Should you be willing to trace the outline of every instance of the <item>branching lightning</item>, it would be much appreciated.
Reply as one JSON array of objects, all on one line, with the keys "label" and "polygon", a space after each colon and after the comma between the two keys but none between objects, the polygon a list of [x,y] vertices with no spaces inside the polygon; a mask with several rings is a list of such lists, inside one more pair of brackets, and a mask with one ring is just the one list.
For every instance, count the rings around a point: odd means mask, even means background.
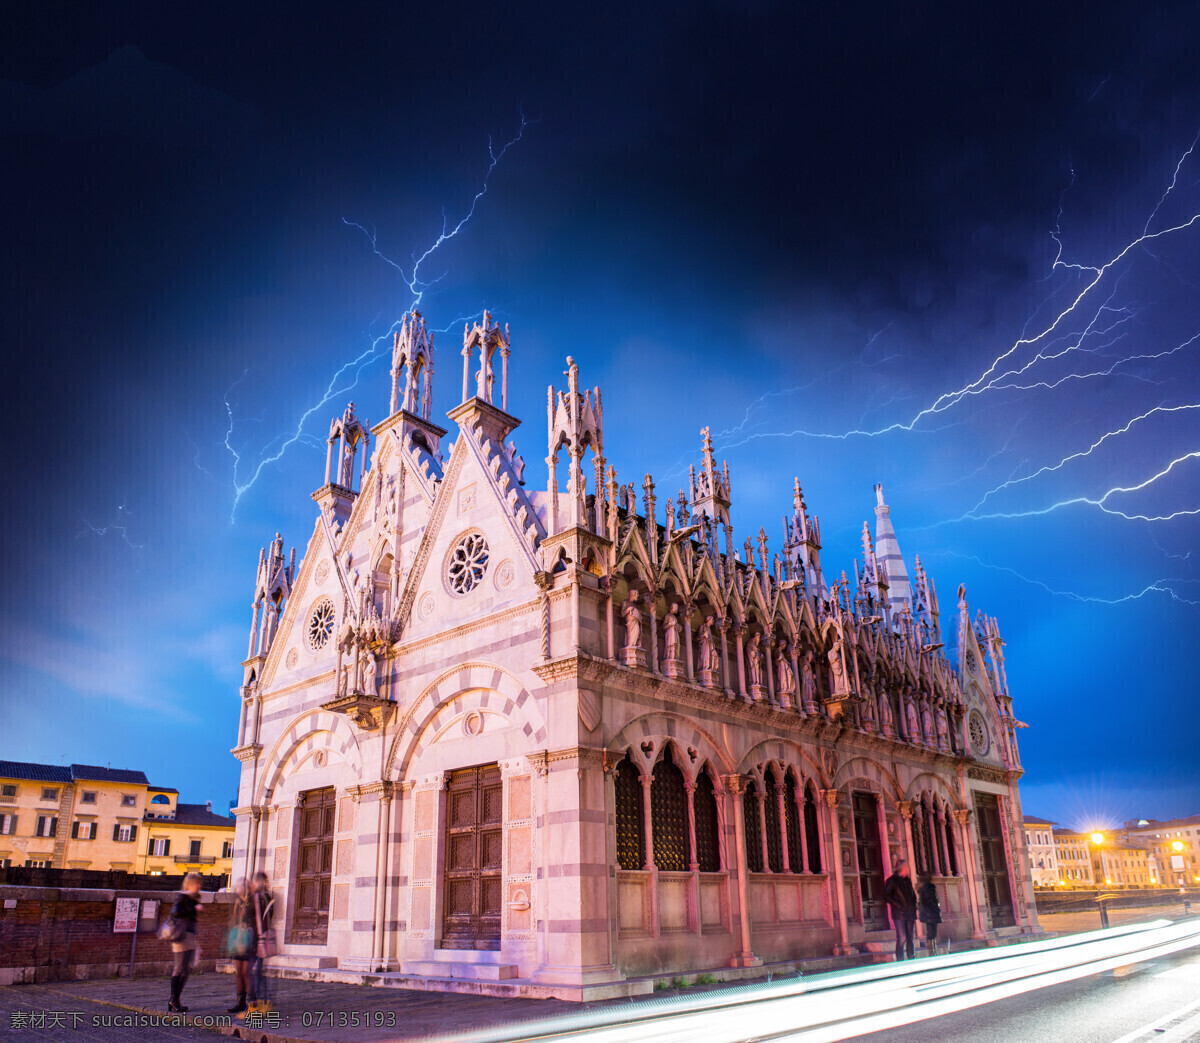
[{"label": "branching lightning", "polygon": [[111,533],[119,535],[123,542],[132,549],[138,550],[142,549],[142,545],[133,543],[129,536],[129,528],[125,520],[133,515],[128,508],[126,502],[121,502],[116,509],[116,520],[102,526],[95,526],[85,518],[81,519],[86,528],[77,534],[76,539],[89,535],[104,537]]},{"label": "branching lightning", "polygon": [[[241,499],[254,485],[266,467],[280,460],[289,448],[297,444],[320,444],[320,440],[304,432],[309,420],[332,400],[355,387],[362,371],[384,354],[390,345],[392,333],[401,326],[397,319],[385,332],[372,338],[368,333],[368,344],[360,353],[337,369],[330,378],[321,397],[301,414],[294,426],[267,443],[246,478],[238,478],[244,458],[231,442],[236,419],[229,395],[246,373],[231,385],[223,397],[228,421],[223,443],[233,460],[234,494],[230,516],[232,522]],[[458,236],[472,219],[480,202],[488,190],[492,174],[508,150],[520,141],[529,122],[522,114],[517,134],[497,150],[490,138],[488,147],[489,163],[479,190],[475,193],[465,214],[452,227],[444,212],[441,231],[431,244],[413,258],[412,266],[408,270],[378,250],[376,234],[357,223],[343,218],[343,223],[362,232],[369,241],[374,254],[398,271],[411,296],[405,312],[419,307],[427,290],[443,278],[445,273],[427,281],[421,277],[421,267],[444,245]],[[460,322],[470,316],[463,316],[453,321]]]}]

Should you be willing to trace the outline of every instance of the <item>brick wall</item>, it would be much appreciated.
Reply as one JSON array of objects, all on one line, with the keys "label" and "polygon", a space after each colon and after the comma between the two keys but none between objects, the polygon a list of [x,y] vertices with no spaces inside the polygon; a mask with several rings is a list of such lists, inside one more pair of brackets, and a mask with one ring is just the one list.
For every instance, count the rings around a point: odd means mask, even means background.
[{"label": "brick wall", "polygon": [[[159,917],[168,913],[173,894],[160,891],[127,891],[0,886],[0,985],[129,975],[133,934],[112,932],[117,897],[147,899],[160,902]],[[198,926],[201,955],[199,969],[213,969],[214,961],[222,958],[232,894],[206,892],[203,912],[199,916]],[[169,974],[172,961],[171,943],[160,941],[150,929],[137,932],[133,970],[134,976],[157,976]]]}]

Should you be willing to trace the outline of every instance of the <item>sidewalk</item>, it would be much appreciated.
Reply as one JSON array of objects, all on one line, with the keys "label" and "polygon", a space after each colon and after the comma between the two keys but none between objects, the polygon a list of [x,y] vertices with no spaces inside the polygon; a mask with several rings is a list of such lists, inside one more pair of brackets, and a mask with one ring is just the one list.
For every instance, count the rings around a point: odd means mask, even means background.
[{"label": "sidewalk", "polygon": [[[466,995],[334,983],[271,979],[278,1015],[253,1028],[225,1014],[235,1001],[232,975],[208,973],[193,976],[184,990],[184,1003],[190,1008],[187,1017],[229,1022],[185,1031],[190,1034],[158,1038],[190,1038],[216,1032],[271,1043],[328,1043],[418,1040],[451,1032],[527,1021],[549,1015],[629,1004],[631,1000],[614,1000],[595,1003]],[[9,1011],[71,1011],[95,1004],[113,1014],[143,1011],[164,1015],[169,987],[166,979],[121,979],[0,987],[0,1010],[6,1013],[0,1036],[13,1035]],[[44,1034],[32,1029],[19,1038],[44,1039]],[[163,1030],[150,1028],[151,1035]]]}]

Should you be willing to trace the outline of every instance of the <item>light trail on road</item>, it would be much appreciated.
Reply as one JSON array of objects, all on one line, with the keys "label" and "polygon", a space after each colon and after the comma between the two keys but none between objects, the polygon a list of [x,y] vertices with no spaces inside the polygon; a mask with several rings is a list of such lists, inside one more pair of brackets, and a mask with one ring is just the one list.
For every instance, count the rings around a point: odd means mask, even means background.
[{"label": "light trail on road", "polygon": [[444,1037],[442,1043],[485,1043],[587,1040],[592,1043],[810,1043],[841,1040],[963,1010],[1027,992],[1200,946],[1200,919],[1177,921],[1159,920],[1075,935],[891,964],[884,964],[773,983],[761,983],[695,996],[681,996]]}]

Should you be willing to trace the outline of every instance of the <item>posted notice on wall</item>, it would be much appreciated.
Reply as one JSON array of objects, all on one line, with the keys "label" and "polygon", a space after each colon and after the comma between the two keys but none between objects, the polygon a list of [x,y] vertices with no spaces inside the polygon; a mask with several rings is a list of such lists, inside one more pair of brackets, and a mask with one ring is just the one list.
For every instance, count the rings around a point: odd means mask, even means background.
[{"label": "posted notice on wall", "polygon": [[113,929],[113,933],[135,933],[138,925],[140,899],[136,898],[117,898]]}]

